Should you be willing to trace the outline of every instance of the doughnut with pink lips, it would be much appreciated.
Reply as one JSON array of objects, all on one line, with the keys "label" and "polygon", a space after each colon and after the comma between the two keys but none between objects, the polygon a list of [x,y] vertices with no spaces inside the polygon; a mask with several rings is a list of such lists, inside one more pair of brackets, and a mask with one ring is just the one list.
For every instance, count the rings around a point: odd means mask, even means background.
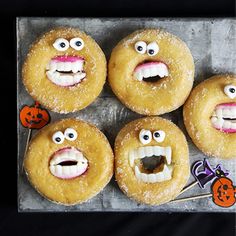
[{"label": "doughnut with pink lips", "polygon": [[77,29],[73,28],[57,28],[46,33],[32,45],[23,66],[22,73],[23,82],[27,90],[32,97],[50,110],[61,113],[75,112],[84,108],[94,101],[101,91],[105,82],[106,76],[106,61],[105,56],[98,44],[89,36]]},{"label": "doughnut with pink lips", "polygon": [[187,98],[192,88],[194,77],[194,64],[192,56],[186,44],[181,40],[175,36],[163,30],[157,29],[146,29],[137,31],[123,39],[113,50],[109,61],[108,70],[108,79],[113,91],[123,104],[132,110],[141,114],[150,115],[158,115],[173,111],[182,105]]},{"label": "doughnut with pink lips", "polygon": [[184,106],[183,112],[185,125],[188,132],[193,141],[198,148],[208,155],[227,159],[232,158],[236,158],[236,75],[220,75],[214,76],[204,81],[194,88]]},{"label": "doughnut with pink lips", "polygon": [[42,129],[31,141],[24,160],[24,168],[30,182],[40,194],[51,201],[65,205],[72,205],[84,202],[96,195],[108,184],[113,174],[113,153],[109,143],[104,134],[91,124],[75,119],[64,119],[51,124]]}]

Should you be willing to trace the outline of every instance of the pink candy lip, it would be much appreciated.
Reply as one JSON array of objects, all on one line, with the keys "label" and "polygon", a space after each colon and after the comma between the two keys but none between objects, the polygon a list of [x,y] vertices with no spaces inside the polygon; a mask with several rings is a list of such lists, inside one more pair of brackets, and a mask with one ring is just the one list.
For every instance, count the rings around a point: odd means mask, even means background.
[{"label": "pink candy lip", "polygon": [[57,56],[51,59],[52,60],[58,62],[74,62],[79,61],[83,61],[85,60],[81,57],[77,56]]},{"label": "pink candy lip", "polygon": [[236,106],[236,103],[224,103],[217,105],[217,107],[231,107]]},{"label": "pink candy lip", "polygon": [[236,129],[225,129],[221,128],[223,129],[215,128],[218,130],[222,131],[226,133],[235,133],[236,131]]},{"label": "pink candy lip", "polygon": [[[71,147],[66,147],[62,148],[56,151],[52,156],[52,158],[57,154],[64,153],[62,152],[66,152],[71,149],[73,148]],[[78,150],[77,150],[78,152],[80,151]]]},{"label": "pink candy lip", "polygon": [[146,68],[159,65],[166,66],[164,67],[168,68],[166,64],[162,62],[158,61],[159,62],[146,62],[138,65],[135,69],[135,71],[140,70],[138,69]]}]

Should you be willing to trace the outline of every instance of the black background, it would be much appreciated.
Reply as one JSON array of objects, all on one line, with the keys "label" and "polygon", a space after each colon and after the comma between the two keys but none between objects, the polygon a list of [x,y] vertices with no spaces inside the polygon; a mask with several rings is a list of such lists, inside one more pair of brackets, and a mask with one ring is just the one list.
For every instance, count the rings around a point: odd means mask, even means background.
[{"label": "black background", "polygon": [[39,214],[17,213],[16,184],[16,94],[15,28],[15,16],[73,16],[80,17],[84,16],[109,17],[133,16],[172,17],[235,17],[235,0],[162,0],[124,0],[120,1],[85,0],[76,0],[78,1],[66,0],[62,1],[56,0],[51,1],[41,0],[34,1],[26,0],[0,0],[0,70],[1,120],[0,184],[0,236],[11,235],[94,235],[173,235],[177,236],[188,235],[198,235],[202,236],[209,235],[235,235],[235,214],[208,214],[198,213],[196,214],[158,213],[69,213]]}]

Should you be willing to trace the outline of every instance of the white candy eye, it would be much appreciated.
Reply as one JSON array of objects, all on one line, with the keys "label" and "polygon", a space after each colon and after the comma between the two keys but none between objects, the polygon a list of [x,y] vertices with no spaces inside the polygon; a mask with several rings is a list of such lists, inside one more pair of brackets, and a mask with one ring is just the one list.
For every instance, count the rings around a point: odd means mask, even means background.
[{"label": "white candy eye", "polygon": [[66,39],[62,38],[58,38],[53,44],[53,46],[56,50],[61,51],[66,51],[69,47],[69,43]]},{"label": "white candy eye", "polygon": [[232,85],[228,85],[224,87],[224,92],[228,97],[232,99],[236,97],[236,86]]},{"label": "white candy eye", "polygon": [[152,139],[152,135],[150,131],[151,130],[148,130],[142,129],[139,134],[139,139],[142,144],[146,144],[150,143]]},{"label": "white candy eye", "polygon": [[77,137],[78,136],[76,131],[75,130],[71,128],[67,128],[64,133],[64,135],[67,140],[74,141]]},{"label": "white candy eye", "polygon": [[64,141],[64,134],[60,131],[58,131],[54,133],[52,137],[52,139],[55,144],[62,144]]},{"label": "white candy eye", "polygon": [[147,53],[146,52],[147,45],[146,44],[144,41],[139,41],[135,43],[135,49],[138,53],[143,54]]},{"label": "white candy eye", "polygon": [[157,43],[155,42],[153,42],[147,45],[147,54],[150,56],[154,56],[158,53],[159,49],[159,47]]},{"label": "white candy eye", "polygon": [[76,37],[78,38],[72,38],[70,41],[70,46],[76,50],[82,50],[82,49],[84,46],[84,41],[80,38]]},{"label": "white candy eye", "polygon": [[158,130],[153,133],[153,138],[158,142],[163,142],[165,138],[165,132],[161,130]]}]

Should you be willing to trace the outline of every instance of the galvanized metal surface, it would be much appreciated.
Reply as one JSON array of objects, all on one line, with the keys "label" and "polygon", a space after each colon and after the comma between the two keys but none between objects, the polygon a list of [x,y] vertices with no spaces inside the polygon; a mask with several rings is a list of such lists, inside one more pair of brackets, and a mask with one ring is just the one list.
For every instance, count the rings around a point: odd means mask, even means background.
[{"label": "galvanized metal surface", "polygon": [[[97,41],[105,53],[108,60],[112,49],[123,37],[138,29],[149,27],[162,28],[176,35],[186,42],[192,53],[194,58],[196,68],[195,79],[195,85],[207,78],[218,73],[236,73],[236,19],[188,19],[146,18],[60,18],[18,18],[16,27],[17,31],[17,64],[18,68],[17,81],[18,111],[23,104],[32,104],[33,101],[26,91],[21,80],[21,68],[29,48],[30,44],[46,31],[58,26],[64,26],[77,27],[89,34]],[[151,212],[155,211],[160,212],[230,212],[235,211],[235,206],[228,208],[221,208],[215,205],[210,198],[200,199],[186,202],[174,203],[170,203],[154,207],[136,203],[125,196],[119,189],[114,179],[109,183],[105,189],[94,198],[83,204],[69,207],[55,204],[45,199],[37,193],[28,181],[24,173],[21,172],[23,156],[28,130],[22,127],[18,122],[18,210],[22,212],[30,212],[35,211],[44,212],[93,211],[138,211]],[[107,84],[106,84],[102,93],[91,105],[82,111],[71,114],[63,115],[50,112],[52,121],[68,117],[78,117],[94,124],[106,134],[113,148],[114,140],[119,130],[127,123],[132,120],[141,116],[131,111],[122,105],[116,98]],[[191,163],[196,161],[205,157],[193,144],[187,134],[182,121],[182,108],[163,116],[170,119],[180,127],[187,136],[190,152],[190,159]],[[229,171],[234,182],[236,182],[236,160],[225,161],[220,159],[210,158],[210,163],[214,166],[220,162]],[[179,197],[196,195],[210,192],[209,186],[203,190],[196,186]],[[188,182],[190,183],[194,181],[192,175]]]}]

